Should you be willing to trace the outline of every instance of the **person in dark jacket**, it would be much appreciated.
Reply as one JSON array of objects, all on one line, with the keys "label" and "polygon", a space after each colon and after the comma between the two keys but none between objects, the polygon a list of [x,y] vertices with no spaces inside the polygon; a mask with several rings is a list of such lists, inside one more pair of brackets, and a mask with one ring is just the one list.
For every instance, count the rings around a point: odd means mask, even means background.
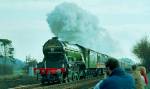
[{"label": "person in dark jacket", "polygon": [[110,76],[108,77],[104,80],[103,81],[100,85],[99,83],[99,88],[97,89],[135,89],[135,82],[132,76],[128,74],[121,68],[120,67],[118,60],[117,60],[113,58],[109,58],[107,62],[105,64],[107,70],[107,74]]}]

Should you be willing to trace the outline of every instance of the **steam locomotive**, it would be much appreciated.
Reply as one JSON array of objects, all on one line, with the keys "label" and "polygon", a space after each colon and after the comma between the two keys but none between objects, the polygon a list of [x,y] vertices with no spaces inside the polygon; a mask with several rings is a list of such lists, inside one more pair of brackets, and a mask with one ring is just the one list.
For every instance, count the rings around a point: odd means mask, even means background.
[{"label": "steam locomotive", "polygon": [[95,51],[88,48],[82,46],[78,44],[72,44],[68,42],[59,40],[58,37],[53,37],[53,38],[49,40],[44,44],[43,49],[44,58],[42,62],[38,64],[38,67],[34,69],[35,74],[40,74],[41,78],[41,83],[45,83],[46,82],[50,83],[56,82],[60,82],[60,83],[72,81],[79,80],[83,78],[89,77],[97,76],[104,73],[105,67],[104,63],[105,63],[110,56]]}]

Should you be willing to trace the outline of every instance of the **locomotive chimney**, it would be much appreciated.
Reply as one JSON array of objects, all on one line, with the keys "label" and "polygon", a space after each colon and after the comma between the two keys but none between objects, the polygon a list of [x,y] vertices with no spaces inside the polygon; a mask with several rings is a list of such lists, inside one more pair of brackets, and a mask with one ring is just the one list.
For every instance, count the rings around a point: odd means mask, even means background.
[{"label": "locomotive chimney", "polygon": [[52,37],[53,40],[58,40],[58,37]]}]

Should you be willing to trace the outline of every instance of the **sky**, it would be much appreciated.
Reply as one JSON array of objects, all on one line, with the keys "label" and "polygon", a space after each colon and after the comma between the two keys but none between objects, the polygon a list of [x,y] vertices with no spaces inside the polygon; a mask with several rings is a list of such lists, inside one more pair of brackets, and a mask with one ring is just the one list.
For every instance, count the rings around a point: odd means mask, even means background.
[{"label": "sky", "polygon": [[[107,30],[112,39],[116,42],[115,46],[119,48],[114,52],[108,54],[112,56],[118,58],[125,57],[130,58],[134,60],[138,61],[138,58],[132,53],[132,49],[135,44],[141,39],[146,36],[150,37],[149,36],[150,32],[150,5],[149,7],[150,1],[148,0],[95,0],[0,0],[0,38],[3,39],[8,39],[12,40],[12,44],[15,49],[15,58],[18,58],[24,61],[25,61],[26,56],[30,55],[35,58],[39,61],[43,60],[42,48],[43,44],[49,39],[54,36],[56,36],[52,32],[46,20],[49,13],[51,13],[55,8],[56,7],[62,3],[66,2],[73,3],[77,5],[84,10],[92,14],[98,18],[99,22],[99,26]],[[109,51],[108,47],[107,50]]]}]

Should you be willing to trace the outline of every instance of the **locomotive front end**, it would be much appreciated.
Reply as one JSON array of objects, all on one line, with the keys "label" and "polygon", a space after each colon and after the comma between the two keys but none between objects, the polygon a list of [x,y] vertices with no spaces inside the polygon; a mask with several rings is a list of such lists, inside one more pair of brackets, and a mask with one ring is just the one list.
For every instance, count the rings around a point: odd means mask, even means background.
[{"label": "locomotive front end", "polygon": [[63,45],[62,45],[61,41],[59,41],[57,37],[53,37],[53,38],[49,40],[44,44],[43,49],[44,58],[41,64],[40,63],[40,67],[35,69],[35,71],[37,71],[42,77],[41,81],[42,83],[47,82],[63,82],[63,78],[66,74],[66,61],[64,53]]}]

